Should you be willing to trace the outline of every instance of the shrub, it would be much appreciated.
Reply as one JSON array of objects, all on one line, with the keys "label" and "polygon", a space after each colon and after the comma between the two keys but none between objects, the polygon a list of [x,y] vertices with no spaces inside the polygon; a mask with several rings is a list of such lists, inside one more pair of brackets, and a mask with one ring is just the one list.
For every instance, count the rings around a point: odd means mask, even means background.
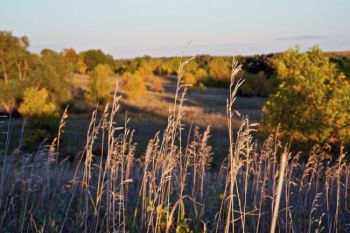
[{"label": "shrub", "polygon": [[100,64],[102,64],[109,65],[112,70],[114,68],[114,64],[113,57],[110,55],[105,54],[102,50],[98,49],[97,50],[91,49],[80,53],[81,57],[83,58],[84,62],[87,66],[88,71],[92,71],[93,70]]},{"label": "shrub", "polygon": [[272,77],[266,77],[266,75],[262,71],[257,74],[247,73],[243,76],[245,76],[245,81],[241,87],[241,90],[239,91],[240,95],[245,96],[252,97],[254,96],[267,97],[275,92],[276,87],[276,78],[271,76]]},{"label": "shrub", "polygon": [[44,88],[48,91],[50,99],[59,105],[64,106],[72,97],[70,89],[71,87],[73,76],[73,68],[71,64],[66,61],[64,57],[54,51],[46,49],[41,52],[41,54],[33,68],[29,74],[29,78],[26,82],[27,86],[33,86],[37,87]]},{"label": "shrub", "polygon": [[151,91],[158,92],[163,92],[164,90],[163,83],[160,79],[153,76],[149,76],[148,79],[149,84],[150,84],[149,88]]},{"label": "shrub", "polygon": [[28,149],[35,149],[36,145],[46,139],[49,142],[56,136],[58,128],[59,121],[58,121],[56,104],[48,101],[48,93],[46,89],[31,88],[27,88],[24,92],[23,102],[21,104],[19,108],[20,113],[27,118],[24,124],[24,142]]},{"label": "shrub", "polygon": [[197,81],[203,83],[201,84],[205,84],[208,83],[209,79],[208,73],[205,69],[201,68],[198,68],[198,71],[197,69],[195,73],[196,79]]},{"label": "shrub", "polygon": [[55,115],[56,115],[57,111],[56,106],[54,103],[48,101],[48,95],[49,97],[48,91],[44,88],[39,90],[38,88],[28,88],[24,90],[24,94],[23,101],[18,109],[21,114],[26,117],[50,116]]},{"label": "shrub", "polygon": [[137,74],[132,74],[128,72],[126,72],[123,77],[124,79],[124,86],[127,96],[128,99],[135,100],[139,100],[145,96],[147,94],[145,85],[144,81],[140,75],[136,73]]},{"label": "shrub", "polygon": [[87,66],[81,57],[79,57],[75,65],[75,72],[81,74],[86,74],[87,68],[88,68]]},{"label": "shrub", "polygon": [[278,77],[280,83],[277,89],[277,93],[269,98],[263,108],[262,122],[261,127],[264,132],[270,132],[280,124],[280,132],[283,137],[302,142],[324,142],[337,143],[350,141],[350,86],[349,82],[342,73],[338,72],[336,66],[330,62],[328,57],[319,49],[315,47],[305,53],[301,53],[298,49],[293,49],[275,57],[273,61],[277,71]]},{"label": "shrub", "polygon": [[98,64],[95,68],[91,73],[89,77],[88,92],[87,92],[85,97],[89,102],[96,103],[101,103],[103,104],[107,102],[111,97],[112,87],[111,82],[108,77],[112,74],[112,71],[108,65]]},{"label": "shrub", "polygon": [[[191,86],[196,87],[201,83],[201,85],[203,85],[209,83],[209,79],[208,74],[206,70],[202,68],[198,68],[197,65],[192,66],[192,69],[188,69],[188,71],[187,72],[186,70],[183,76],[183,83]],[[190,62],[189,64],[191,64]]]},{"label": "shrub", "polygon": [[192,86],[195,86],[197,82],[196,76],[194,74],[190,73],[184,73],[183,78],[182,80],[184,84]]},{"label": "shrub", "polygon": [[29,150],[34,150],[37,145],[45,140],[48,144],[49,143],[56,137],[59,125],[59,121],[58,117],[54,116],[35,116],[37,117],[32,117],[28,118],[25,122],[24,129],[24,142],[26,146]]},{"label": "shrub", "polygon": [[166,60],[162,63],[155,69],[155,73],[157,74],[168,75],[177,75],[178,69],[180,62],[180,58],[176,57],[172,58],[170,58]]},{"label": "shrub", "polygon": [[209,75],[211,78],[213,83],[217,85],[227,85],[230,81],[231,67],[231,63],[228,61],[222,58],[214,58],[210,61],[209,66]]}]

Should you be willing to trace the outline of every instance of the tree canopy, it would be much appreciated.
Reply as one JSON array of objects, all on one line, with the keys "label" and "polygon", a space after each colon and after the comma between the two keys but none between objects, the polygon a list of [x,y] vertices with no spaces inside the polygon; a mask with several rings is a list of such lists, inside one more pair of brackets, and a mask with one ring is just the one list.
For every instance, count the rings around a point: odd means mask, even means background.
[{"label": "tree canopy", "polygon": [[49,102],[49,95],[48,91],[44,88],[40,89],[33,87],[24,90],[24,94],[23,101],[21,104],[19,108],[19,112],[24,116],[28,117],[39,116],[51,116],[56,115],[57,111],[55,103]]},{"label": "tree canopy", "polygon": [[98,64],[90,74],[89,79],[88,89],[88,93],[86,93],[86,98],[89,102],[96,103],[104,103],[110,99],[113,85],[111,85],[110,76],[112,72],[111,68],[107,65],[103,64]]},{"label": "tree canopy", "polygon": [[280,132],[283,137],[291,138],[294,140],[304,142],[308,141],[337,143],[350,140],[350,84],[343,73],[339,72],[335,64],[331,63],[328,57],[319,48],[315,47],[306,52],[301,52],[297,49],[291,49],[277,56],[273,59],[273,63],[276,69],[280,83],[275,94],[269,98],[263,108],[262,122],[261,126],[263,131],[270,132],[275,129],[280,123]]},{"label": "tree canopy", "polygon": [[126,92],[128,98],[132,100],[139,100],[143,98],[147,93],[144,81],[140,74],[137,73],[133,74],[126,72],[123,77],[124,81],[124,88]]},{"label": "tree canopy", "polygon": [[56,103],[60,105],[67,103],[71,98],[71,93],[70,89],[73,76],[73,67],[59,54],[53,50],[45,49],[41,53],[36,63],[33,67],[29,75],[29,79],[26,86],[32,86],[41,88],[45,88],[49,93],[51,99]]},{"label": "tree canopy", "polygon": [[29,40],[26,36],[18,37],[14,36],[11,32],[5,31],[0,31],[0,78],[4,80],[5,84],[7,83],[9,79],[13,79],[16,78],[21,81],[25,79],[28,73],[29,68],[29,64],[30,54],[27,50],[29,46]]},{"label": "tree canopy", "polygon": [[[29,42],[28,38],[24,36],[20,37],[15,36],[11,33],[6,31],[0,31],[0,109],[3,111],[10,112],[16,109],[24,96],[24,89],[32,87],[47,90],[50,100],[59,105],[63,104],[70,100],[71,96],[71,83],[73,76],[73,66],[64,56],[50,49],[43,49],[39,55],[28,52]],[[69,51],[69,56],[71,60],[74,57],[72,51]]]},{"label": "tree canopy", "polygon": [[102,64],[109,65],[111,69],[114,69],[114,61],[112,56],[107,54],[103,53],[103,51],[99,49],[95,50],[96,49],[92,49],[83,52],[82,51],[80,55],[81,55],[84,61],[84,62],[87,66],[88,71],[92,71],[97,65]]}]

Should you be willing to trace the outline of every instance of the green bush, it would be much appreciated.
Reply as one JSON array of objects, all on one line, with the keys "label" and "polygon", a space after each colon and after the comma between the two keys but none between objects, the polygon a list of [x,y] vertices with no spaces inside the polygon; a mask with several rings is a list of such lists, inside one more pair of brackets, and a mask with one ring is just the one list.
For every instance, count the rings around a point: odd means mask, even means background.
[{"label": "green bush", "polygon": [[271,95],[272,94],[274,94],[277,87],[277,80],[274,76],[268,77],[267,77],[262,71],[257,74],[248,73],[244,74],[244,80],[245,80],[239,91],[239,94],[243,96],[252,97],[267,97]]},{"label": "green bush", "polygon": [[83,60],[87,67],[87,70],[90,71],[94,70],[97,65],[102,64],[110,66],[111,69],[114,69],[114,61],[112,56],[104,53],[103,51],[99,49],[95,50],[96,49],[91,49],[80,53],[80,55],[83,59]]}]

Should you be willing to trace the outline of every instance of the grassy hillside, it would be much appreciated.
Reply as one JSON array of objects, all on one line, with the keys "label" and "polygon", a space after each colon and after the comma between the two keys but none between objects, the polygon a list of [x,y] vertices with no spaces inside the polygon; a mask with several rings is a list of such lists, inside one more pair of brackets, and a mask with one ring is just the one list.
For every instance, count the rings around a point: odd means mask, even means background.
[{"label": "grassy hillside", "polygon": [[[322,232],[323,228],[332,232],[345,232],[349,231],[348,201],[350,166],[344,159],[345,155],[342,150],[338,161],[331,161],[327,147],[314,146],[307,161],[300,160],[299,154],[293,154],[288,150],[289,146],[283,146],[277,134],[271,136],[260,146],[254,142],[254,132],[257,126],[244,117],[236,116],[235,85],[228,91],[229,99],[227,107],[228,117],[222,118],[230,125],[239,123],[239,130],[229,127],[226,136],[221,136],[220,141],[227,140],[229,151],[218,169],[209,169],[213,159],[211,144],[208,140],[215,136],[209,130],[193,130],[187,135],[188,124],[183,119],[189,109],[182,104],[183,98],[181,94],[184,89],[180,86],[180,95],[171,101],[168,120],[161,133],[155,133],[151,140],[147,140],[148,146],[142,157],[136,155],[135,150],[138,145],[134,142],[132,129],[124,125],[116,115],[119,106],[118,97],[114,98],[111,107],[100,116],[93,114],[87,130],[80,135],[78,131],[84,130],[75,122],[60,125],[64,131],[72,124],[77,135],[71,135],[68,140],[76,143],[78,138],[85,138],[83,152],[76,155],[71,161],[57,159],[57,142],[48,147],[42,144],[34,154],[26,154],[19,158],[6,156],[1,160],[0,193],[0,230],[6,232],[37,232],[39,228],[43,232],[231,232],[288,232],[292,230],[296,232]],[[196,93],[192,93],[193,97],[200,99]],[[139,131],[144,125],[134,129]],[[210,104],[207,98],[204,104]],[[184,141],[182,134],[187,134]],[[216,90],[209,90],[217,94]]]}]

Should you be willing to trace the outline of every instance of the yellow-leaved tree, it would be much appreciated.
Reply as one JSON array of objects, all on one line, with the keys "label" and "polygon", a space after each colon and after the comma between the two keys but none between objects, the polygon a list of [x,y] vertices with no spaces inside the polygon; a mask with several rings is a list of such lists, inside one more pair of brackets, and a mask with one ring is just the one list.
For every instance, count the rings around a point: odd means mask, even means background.
[{"label": "yellow-leaved tree", "polygon": [[123,75],[124,83],[124,88],[126,92],[127,96],[128,99],[135,100],[139,100],[146,96],[147,93],[144,81],[143,79],[138,73],[132,74],[128,72],[127,72]]},{"label": "yellow-leaved tree", "polygon": [[48,143],[52,141],[55,136],[56,136],[59,124],[57,107],[54,103],[49,101],[49,95],[48,91],[44,88],[40,89],[35,87],[25,88],[24,93],[23,102],[20,104],[19,111],[26,119],[24,122],[24,142],[29,150],[36,148],[37,143],[41,143],[43,140],[47,140]]},{"label": "yellow-leaved tree", "polygon": [[23,116],[28,117],[49,116],[55,115],[57,114],[57,110],[56,105],[48,100],[49,93],[48,92],[45,88],[39,89],[34,87],[30,87],[25,89],[24,92],[23,102],[21,103],[19,108],[18,110]]},{"label": "yellow-leaved tree", "polygon": [[228,61],[222,58],[218,57],[213,57],[209,64],[209,75],[211,78],[211,80],[214,84],[219,85],[226,85],[230,82],[231,68],[231,63]]},{"label": "yellow-leaved tree", "polygon": [[112,72],[111,68],[107,65],[103,64],[98,64],[93,70],[90,74],[89,78],[88,91],[85,97],[90,102],[94,103],[98,103],[98,102],[103,104],[107,102],[112,97],[111,93],[113,92],[113,84],[110,78]]}]

